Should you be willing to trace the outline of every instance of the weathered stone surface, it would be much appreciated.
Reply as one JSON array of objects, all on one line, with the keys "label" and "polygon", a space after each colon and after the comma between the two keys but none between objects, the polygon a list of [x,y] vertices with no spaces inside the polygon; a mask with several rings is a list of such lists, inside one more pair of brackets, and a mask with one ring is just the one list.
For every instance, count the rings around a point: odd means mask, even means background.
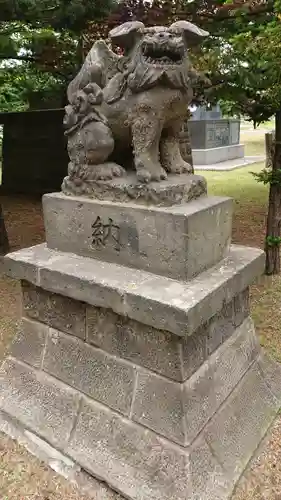
[{"label": "weathered stone surface", "polygon": [[272,392],[279,401],[281,407],[281,364],[277,362],[269,356],[266,352],[262,352],[262,353],[258,360],[257,367],[261,375],[264,379]]},{"label": "weathered stone surface", "polygon": [[280,400],[278,401],[273,394],[258,369],[257,364],[254,364],[222,407],[205,429],[203,433],[207,442],[212,448],[213,452],[219,463],[223,464],[225,471],[233,481],[237,480],[267,430],[280,406]]},{"label": "weathered stone surface", "polygon": [[206,330],[209,327],[205,325],[198,329],[193,334],[182,339],[181,347],[182,351],[182,380],[187,380],[203,363],[207,357],[207,352],[208,336]]},{"label": "weathered stone surface", "polygon": [[203,439],[199,438],[194,444],[189,453],[189,473],[191,480],[191,490],[192,492],[190,498],[193,500],[225,500],[229,498],[229,495],[233,487],[233,484],[225,474],[223,469],[223,465],[218,463],[218,462],[212,454],[211,450]]},{"label": "weathered stone surface", "polygon": [[76,485],[79,489],[81,495],[87,495],[95,500],[122,500],[124,497],[115,492],[104,483],[86,473],[79,465],[41,438],[24,428],[19,421],[0,410],[0,431],[11,437],[14,441],[15,439],[33,455],[37,457],[40,461],[45,463],[56,472]]},{"label": "weathered stone surface", "polygon": [[112,487],[127,497],[139,500],[185,500],[189,499],[190,485],[187,456],[180,448],[166,441],[160,439],[152,432],[122,418],[96,403],[84,401],[77,425],[70,442],[65,451],[71,457],[95,476],[105,481]]},{"label": "weathered stone surface", "polygon": [[0,370],[0,409],[12,416],[17,418],[21,423],[56,446],[62,447],[68,439],[78,411],[79,395],[73,390],[51,379],[41,372],[37,372],[30,368],[12,359],[7,358]]},{"label": "weathered stone surface", "polygon": [[246,288],[242,293],[237,295],[234,299],[234,315],[233,317],[235,326],[239,326],[242,323],[246,316],[250,315],[250,305],[249,292],[249,288]]},{"label": "weathered stone surface", "polygon": [[[13,263],[9,260],[10,253],[5,256],[1,256],[1,266],[0,270],[2,275],[6,275],[16,279],[24,275],[24,279],[30,282],[35,283],[38,278],[37,274],[37,270],[34,266],[34,264],[28,262],[28,256],[26,251],[24,256],[24,260],[18,259],[14,260]],[[35,253],[41,253],[42,248],[37,250],[40,251]],[[30,248],[24,250],[27,250],[30,252]],[[27,256],[27,261],[25,258]]]},{"label": "weathered stone surface", "polygon": [[[124,497],[115,492],[107,486],[105,482],[99,480],[91,476],[81,469],[80,465],[65,455],[31,432],[25,429],[19,422],[0,411],[0,430],[6,433],[13,439],[17,439],[20,443],[23,446],[34,455],[46,463],[57,472],[76,484],[82,494],[88,495],[96,500],[122,500]],[[204,441],[201,439],[196,441],[192,449],[187,456],[186,473],[186,482],[189,486],[184,500],[225,500],[227,494],[231,489],[232,485],[224,475],[221,467],[212,455],[209,448]],[[148,434],[143,430],[143,439],[145,440]],[[130,476],[130,487],[132,487],[134,479]],[[123,489],[124,485],[124,480],[121,485],[118,489]],[[162,449],[157,446],[156,450],[158,453]],[[141,428],[136,430],[137,434],[141,432]],[[149,433],[151,441],[152,433]],[[160,440],[160,446],[164,446]],[[138,471],[138,477],[142,474]],[[143,494],[146,495],[146,487]],[[136,467],[138,470],[138,465],[136,462]],[[91,472],[95,475],[96,471]],[[160,478],[162,474],[158,474]],[[156,498],[152,496],[148,498]],[[174,452],[176,456],[176,449]],[[176,461],[174,465],[176,468]],[[151,454],[151,448],[149,450]]]},{"label": "weathered stone surface", "polygon": [[[183,374],[183,381],[191,376],[201,365],[225,340],[231,336],[237,326],[239,326],[249,314],[249,310],[248,297],[249,293],[248,289],[235,296],[231,302],[223,304],[222,310],[213,316],[209,321],[198,328],[192,336],[186,337],[182,340],[182,352]],[[236,307],[239,303],[239,308]]]},{"label": "weathered stone surface", "polygon": [[[249,314],[247,298],[248,291],[243,293],[224,306],[222,310],[196,331],[189,337],[182,339],[165,331],[149,327],[141,323],[119,315],[108,309],[98,308],[91,306],[87,306],[87,341],[92,344],[108,352],[129,360],[138,365],[177,381],[182,381],[188,378],[196,371],[209,355],[213,352],[227,339]],[[236,311],[237,300],[240,305],[240,310]]]},{"label": "weathered stone surface", "polygon": [[238,383],[254,360],[257,358],[259,350],[257,344],[254,328],[251,320],[247,319],[236,331],[200,368],[185,384],[183,400],[184,402],[184,411],[186,422],[186,436],[188,445],[193,441],[207,422],[218,409]]},{"label": "weathered stone surface", "polygon": [[44,348],[48,331],[48,327],[44,325],[26,318],[22,318],[16,337],[15,337],[11,347],[11,355],[20,360],[37,368],[41,367]]},{"label": "weathered stone surface", "polygon": [[192,101],[193,85],[207,82],[192,66],[189,56],[189,47],[200,43],[208,33],[190,23],[182,21],[174,23],[170,27],[156,26],[146,29],[140,21],[132,21],[115,28],[108,33],[112,43],[124,49],[124,56],[118,56],[101,40],[97,41],[89,52],[79,73],[70,84],[67,92],[69,104],[66,108],[65,124],[70,161],[68,173],[74,189],[94,179],[109,179],[125,174],[118,165],[109,163],[110,159],[130,169],[134,163],[138,180],[143,183],[165,179],[168,173],[182,173],[191,171],[191,166],[182,159],[180,148],[181,130],[187,114],[188,104]]},{"label": "weathered stone surface", "polygon": [[41,288],[34,286],[27,282],[23,282],[22,285],[23,309],[26,316],[46,324],[53,328],[55,328],[85,340],[85,328],[86,306],[80,302],[61,295],[51,293]]},{"label": "weathered stone surface", "polygon": [[135,377],[135,371],[132,365],[108,355],[99,349],[97,349],[72,337],[62,334],[56,330],[51,329],[47,342],[43,365],[43,369],[50,374],[53,375],[69,385],[110,407],[126,415],[130,413]]},{"label": "weathered stone surface", "polygon": [[145,270],[173,278],[185,280],[191,278],[220,261],[228,251],[231,237],[232,209],[233,202],[230,198],[204,197],[187,204],[165,208],[142,207],[132,204],[113,203],[67,196],[61,193],[44,195],[43,204],[47,246],[52,249],[120,264]]},{"label": "weathered stone surface", "polygon": [[[190,335],[205,322],[221,310],[224,304],[228,302],[236,295],[249,286],[257,276],[263,272],[264,266],[264,254],[258,250],[259,255],[257,259],[253,258],[256,250],[233,246],[229,256],[211,269],[201,274],[188,284],[174,281],[161,283],[161,278],[154,277],[136,286],[133,292],[126,294],[126,306],[127,314],[130,318],[133,310],[134,319],[148,323],[155,327],[166,329],[180,336]],[[159,322],[155,321],[156,317]]]},{"label": "weathered stone surface", "polygon": [[106,351],[156,372],[164,375],[169,378],[176,380],[182,380],[182,376],[180,354],[180,339],[167,331],[159,330],[141,323],[119,315],[108,309],[98,308],[92,306],[88,306],[87,311],[87,341],[92,344]]},{"label": "weathered stone surface", "polygon": [[68,178],[65,179],[63,185],[63,192],[68,196],[73,195],[93,198],[103,201],[113,201],[123,203],[133,202],[138,205],[171,206],[175,204],[179,204],[186,203],[207,193],[207,188],[206,181],[203,176],[187,174],[180,177],[171,175],[167,179],[160,182],[152,182],[145,184],[138,182],[136,176],[132,175],[128,175],[124,177],[115,177],[111,180],[106,181],[96,180],[89,181],[78,186]]},{"label": "weathered stone surface", "polygon": [[205,322],[221,310],[224,303],[230,302],[234,296],[246,289],[263,270],[264,266],[264,255],[262,251],[255,249],[232,245],[229,255],[216,266],[203,273],[189,283],[181,282],[149,273],[73,255],[48,249],[43,244],[39,246],[9,254],[5,259],[6,272],[11,276],[20,279],[26,279],[32,268],[33,274],[32,283],[52,292],[56,292],[98,307],[111,308],[114,312],[162,330],[166,330],[180,336],[190,335]]},{"label": "weathered stone surface", "polygon": [[[236,296],[232,301],[223,304],[222,310],[218,313],[209,321],[208,325],[207,346],[207,350],[206,355],[208,356],[218,348],[233,332],[237,322],[235,319],[234,307]],[[243,318],[241,316],[239,325],[249,314],[246,313]],[[240,298],[241,294],[238,294]]]},{"label": "weathered stone surface", "polygon": [[177,383],[169,381],[156,375],[149,373],[140,371],[138,374],[136,390],[132,414],[132,419],[137,422],[153,430],[157,433],[165,437],[184,446],[185,442],[182,397],[182,392],[181,385]]}]

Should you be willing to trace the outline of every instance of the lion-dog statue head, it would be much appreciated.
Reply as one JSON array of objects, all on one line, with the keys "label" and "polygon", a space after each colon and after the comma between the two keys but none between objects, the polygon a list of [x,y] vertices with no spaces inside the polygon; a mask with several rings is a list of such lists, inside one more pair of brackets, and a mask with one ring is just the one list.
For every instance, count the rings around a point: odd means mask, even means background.
[{"label": "lion-dog statue head", "polygon": [[105,88],[114,77],[118,76],[107,91],[105,97],[108,102],[112,102],[121,97],[126,87],[135,93],[146,90],[162,83],[166,86],[189,91],[193,82],[199,77],[192,67],[188,53],[189,49],[201,43],[209,33],[186,21],[180,21],[173,23],[170,27],[158,26],[146,28],[142,22],[132,20],[110,31],[109,36],[113,46],[117,46],[123,49],[124,55],[119,56],[112,52],[102,40],[96,42],[90,51],[78,75],[70,84],[68,90],[68,98],[71,103],[72,96],[91,82],[96,82],[101,88]]},{"label": "lion-dog statue head", "polygon": [[137,21],[126,23],[110,32],[110,37],[113,43],[123,48],[125,55],[123,59],[124,71],[127,76],[127,83],[132,92],[139,92],[153,87],[162,83],[167,87],[179,89],[186,89],[190,88],[190,80],[194,74],[188,55],[189,48],[201,42],[208,33],[188,22],[184,21],[177,21],[169,27],[158,26],[146,28],[142,23]]}]

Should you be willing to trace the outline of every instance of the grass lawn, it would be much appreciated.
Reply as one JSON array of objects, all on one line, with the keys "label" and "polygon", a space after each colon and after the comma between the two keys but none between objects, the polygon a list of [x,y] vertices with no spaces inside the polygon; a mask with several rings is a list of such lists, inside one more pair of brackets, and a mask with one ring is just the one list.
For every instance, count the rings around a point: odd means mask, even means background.
[{"label": "grass lawn", "polygon": [[[233,241],[240,244],[263,248],[267,210],[268,192],[268,187],[256,182],[254,178],[251,174],[252,171],[257,172],[263,168],[263,163],[245,168],[224,173],[207,172],[209,194],[229,196],[234,198],[234,208]],[[260,338],[261,344],[270,350],[273,355],[281,362],[281,276],[274,277],[263,277],[251,288],[252,308],[252,315],[256,325],[257,332]]]},{"label": "grass lawn", "polygon": [[265,133],[264,131],[256,130],[256,131],[252,129],[252,130],[241,131],[241,141],[245,146],[245,155],[248,156],[254,156],[265,155],[265,141],[264,137]]},{"label": "grass lawn", "polygon": [[[207,179],[209,194],[233,197],[234,203],[233,242],[245,245],[263,248],[265,233],[268,197],[268,187],[256,182],[251,172],[258,172],[264,167],[264,163],[260,163],[228,172],[202,172]],[[261,343],[281,362],[281,276],[274,277],[263,277],[251,288],[252,314]],[[242,142],[245,142],[247,155],[264,155],[264,132],[258,131],[242,132]]]}]

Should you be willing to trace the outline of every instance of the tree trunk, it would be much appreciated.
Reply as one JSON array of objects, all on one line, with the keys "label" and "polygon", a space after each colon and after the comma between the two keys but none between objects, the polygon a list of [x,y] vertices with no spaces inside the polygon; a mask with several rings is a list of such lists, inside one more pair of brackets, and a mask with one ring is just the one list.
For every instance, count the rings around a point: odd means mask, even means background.
[{"label": "tree trunk", "polygon": [[77,51],[77,57],[79,66],[80,68],[83,64],[85,59],[84,48],[84,43],[83,34],[81,34],[78,40]]},{"label": "tree trunk", "polygon": [[266,159],[265,164],[266,168],[271,169],[272,169],[275,147],[275,131],[270,131],[272,132],[267,132],[265,135],[265,143]]},{"label": "tree trunk", "polygon": [[0,204],[0,255],[5,255],[9,250],[9,243],[6,229],[4,219],[1,203]]},{"label": "tree trunk", "polygon": [[[272,242],[272,238],[280,238],[281,212],[281,176],[279,176],[280,181],[277,183],[271,183],[269,193],[269,201],[267,221],[267,227],[265,247],[266,257],[266,264],[265,273],[269,275],[279,274],[280,270],[280,244]],[[275,150],[272,165],[272,171],[273,175],[279,171],[281,171],[281,109],[275,114]]]}]

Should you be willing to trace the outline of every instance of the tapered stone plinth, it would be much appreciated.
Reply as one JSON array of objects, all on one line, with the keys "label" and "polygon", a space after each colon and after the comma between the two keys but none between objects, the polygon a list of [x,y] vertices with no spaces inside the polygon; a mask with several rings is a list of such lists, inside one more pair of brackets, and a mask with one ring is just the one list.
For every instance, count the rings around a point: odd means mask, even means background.
[{"label": "tapered stone plinth", "polygon": [[47,243],[10,254],[5,259],[5,273],[21,281],[23,309],[21,325],[12,345],[10,356],[4,360],[0,373],[0,429],[12,435],[66,476],[82,485],[77,478],[87,473],[88,486],[99,500],[126,498],[132,500],[227,500],[235,484],[279,410],[281,401],[281,367],[266,357],[260,348],[249,312],[249,286],[263,270],[264,258],[262,251],[230,244],[232,205],[230,199],[202,196],[187,203],[157,207],[55,194],[44,197],[44,212]]}]

